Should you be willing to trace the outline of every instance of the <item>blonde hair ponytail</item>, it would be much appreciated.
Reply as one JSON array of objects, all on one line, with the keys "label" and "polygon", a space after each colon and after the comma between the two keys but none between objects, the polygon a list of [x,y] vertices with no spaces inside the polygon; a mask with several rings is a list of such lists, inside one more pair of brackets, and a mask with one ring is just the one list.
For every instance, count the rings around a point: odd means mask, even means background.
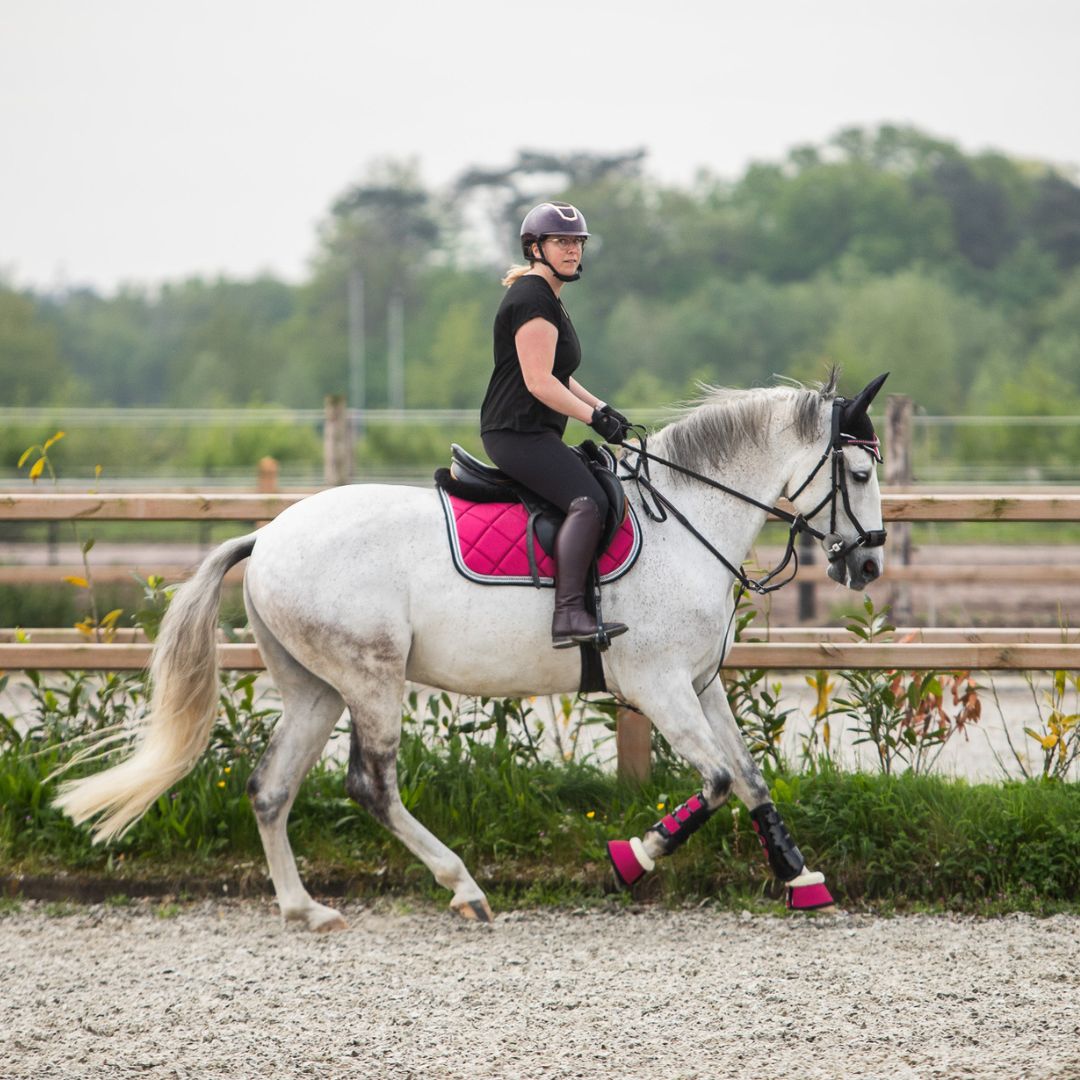
[{"label": "blonde hair ponytail", "polygon": [[510,267],[500,282],[504,287],[508,287],[525,275],[533,268],[531,263],[527,264],[515,264]]}]

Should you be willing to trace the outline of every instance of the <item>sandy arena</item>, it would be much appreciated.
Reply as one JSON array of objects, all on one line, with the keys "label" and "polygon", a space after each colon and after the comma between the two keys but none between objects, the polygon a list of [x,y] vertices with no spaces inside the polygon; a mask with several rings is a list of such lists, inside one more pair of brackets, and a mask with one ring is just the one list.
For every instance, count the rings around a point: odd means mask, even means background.
[{"label": "sandy arena", "polygon": [[1080,917],[990,919],[940,916],[790,918],[699,910],[676,912],[657,909],[502,914],[492,927],[469,925],[441,911],[346,905],[351,930],[325,937],[283,927],[268,901],[232,901],[176,906],[81,907],[68,914],[35,901],[0,919],[0,1073],[6,1080],[136,1077],[201,1078],[369,1077],[374,1078],[600,1078],[770,1080],[1026,1078],[1075,1080],[1080,1074]]}]

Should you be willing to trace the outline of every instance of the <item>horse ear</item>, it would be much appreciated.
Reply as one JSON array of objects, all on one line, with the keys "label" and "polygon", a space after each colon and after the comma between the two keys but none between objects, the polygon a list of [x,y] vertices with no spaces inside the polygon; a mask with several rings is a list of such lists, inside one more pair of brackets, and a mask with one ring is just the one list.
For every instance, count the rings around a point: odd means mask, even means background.
[{"label": "horse ear", "polygon": [[847,402],[843,407],[842,414],[845,425],[849,428],[853,423],[866,414],[868,408],[890,373],[886,372],[878,376],[865,386],[855,398]]}]

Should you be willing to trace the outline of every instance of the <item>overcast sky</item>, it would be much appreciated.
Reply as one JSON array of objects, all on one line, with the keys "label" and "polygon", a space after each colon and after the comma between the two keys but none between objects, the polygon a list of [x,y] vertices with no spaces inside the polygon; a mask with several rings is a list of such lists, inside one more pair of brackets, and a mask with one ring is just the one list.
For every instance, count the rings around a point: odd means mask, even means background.
[{"label": "overcast sky", "polygon": [[[647,171],[667,181],[688,181],[700,166],[734,179],[752,159],[780,159],[793,144],[822,141],[846,125],[908,122],[972,151],[990,148],[1073,167],[1080,165],[1080,5],[1074,0],[778,0],[768,3],[678,0],[665,4],[637,0],[394,2],[304,0],[0,0],[0,277],[24,286],[151,284],[198,274],[249,277],[265,269],[294,281],[303,277],[330,201],[378,158],[415,156],[427,183],[441,185],[470,165],[506,166],[520,147],[601,152],[647,147]],[[591,228],[602,232],[603,207],[588,207]]]}]

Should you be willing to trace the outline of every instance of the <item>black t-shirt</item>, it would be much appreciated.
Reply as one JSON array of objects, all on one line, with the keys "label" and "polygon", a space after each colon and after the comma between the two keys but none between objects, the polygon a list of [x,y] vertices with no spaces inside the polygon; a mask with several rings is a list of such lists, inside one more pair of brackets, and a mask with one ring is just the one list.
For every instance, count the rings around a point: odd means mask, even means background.
[{"label": "black t-shirt", "polygon": [[581,352],[579,340],[567,312],[546,281],[538,275],[524,275],[506,290],[494,321],[494,367],[481,410],[481,433],[496,430],[531,432],[554,431],[561,436],[565,430],[568,418],[545,405],[530,392],[525,384],[515,343],[515,335],[524,324],[539,316],[559,329],[552,371],[557,380],[568,386],[570,377],[581,363]]}]

